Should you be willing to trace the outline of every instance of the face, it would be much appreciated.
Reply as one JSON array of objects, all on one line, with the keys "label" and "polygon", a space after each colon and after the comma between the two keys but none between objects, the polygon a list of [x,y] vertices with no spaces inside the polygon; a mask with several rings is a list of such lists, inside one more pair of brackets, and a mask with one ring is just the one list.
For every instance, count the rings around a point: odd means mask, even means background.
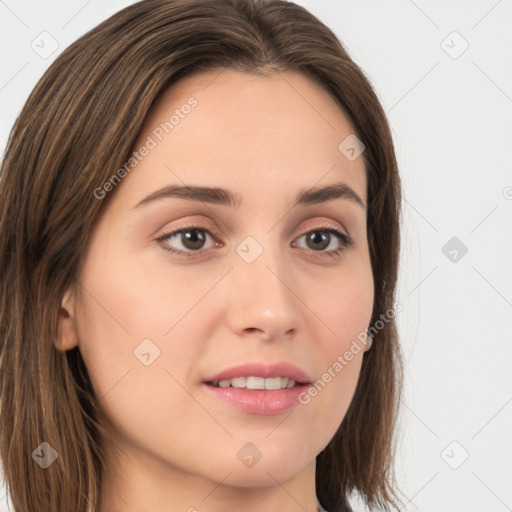
[{"label": "face", "polygon": [[[72,300],[64,303],[75,320],[76,333],[63,329],[60,348],[70,349],[74,341],[79,347],[116,445],[127,458],[131,454],[161,470],[178,471],[216,481],[228,475],[231,486],[266,486],[289,480],[305,469],[314,467],[315,457],[329,442],[345,416],[357,385],[364,350],[352,351],[351,361],[339,362],[371,320],[374,289],[366,231],[366,179],[363,158],[349,159],[337,148],[354,130],[327,92],[301,74],[289,72],[264,77],[228,70],[200,74],[184,79],[163,94],[151,110],[135,146],[138,155],[119,183],[104,187],[97,197],[112,195],[92,235]],[[344,183],[342,193],[307,195],[296,201],[301,191],[326,187]],[[317,393],[305,393],[318,380]],[[181,190],[170,194],[169,187],[188,187]],[[226,189],[214,193],[204,188]]]}]

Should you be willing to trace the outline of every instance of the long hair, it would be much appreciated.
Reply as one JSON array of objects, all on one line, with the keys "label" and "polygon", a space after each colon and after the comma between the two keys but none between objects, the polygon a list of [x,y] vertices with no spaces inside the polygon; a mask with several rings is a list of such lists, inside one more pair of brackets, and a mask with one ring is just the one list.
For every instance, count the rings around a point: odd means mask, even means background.
[{"label": "long hair", "polygon": [[[373,346],[364,356],[355,394],[345,417],[333,439],[317,457],[316,474],[317,495],[327,510],[340,510],[351,492],[356,491],[370,508],[398,508],[394,474],[395,430],[403,379],[403,362],[394,318],[388,318],[393,309],[398,268],[401,189],[393,143],[386,116],[368,79],[348,54],[334,33],[304,8],[284,0],[144,0],[123,9],[78,39],[59,55],[33,89],[11,131],[0,173],[0,452],[7,492],[16,511],[97,512],[101,497],[101,484],[105,461],[100,410],[78,347],[62,353],[53,346],[58,336],[58,314],[65,290],[74,282],[93,229],[109,196],[100,201],[94,194],[129,157],[147,113],[158,96],[184,76],[204,70],[230,68],[264,75],[269,71],[299,71],[322,86],[333,97],[365,146],[363,154],[367,179],[367,233],[375,288],[372,323],[386,314],[387,320],[375,333]],[[58,454],[58,459],[45,470],[35,463],[37,456],[53,454],[45,442]]]}]

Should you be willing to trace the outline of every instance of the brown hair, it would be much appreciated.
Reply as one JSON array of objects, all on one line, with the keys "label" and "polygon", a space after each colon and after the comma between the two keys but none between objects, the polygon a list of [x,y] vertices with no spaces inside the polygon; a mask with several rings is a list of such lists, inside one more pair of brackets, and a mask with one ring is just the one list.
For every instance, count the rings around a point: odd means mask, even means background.
[{"label": "brown hair", "polygon": [[[94,194],[128,159],[145,118],[156,97],[182,77],[203,70],[228,68],[255,73],[298,71],[318,82],[334,97],[366,148],[363,154],[367,176],[367,231],[375,289],[372,323],[393,310],[398,267],[401,188],[393,144],[386,117],[369,82],[330,29],[302,7],[283,0],[144,0],[125,8],[84,35],[60,54],[34,88],[11,131],[0,174],[0,367],[1,373],[0,450],[7,490],[15,511],[98,512],[104,461],[100,410],[78,347],[62,353],[53,346],[58,334],[58,314],[64,293],[75,280],[93,227],[109,197],[99,201]],[[316,481],[318,499],[329,511],[341,510],[351,491],[357,491],[369,507],[398,507],[394,472],[395,430],[402,387],[403,366],[394,317],[375,333],[372,349],[365,354],[355,395],[338,432],[317,458]],[[57,461],[44,470],[31,459],[34,451],[44,440],[59,453]]]}]

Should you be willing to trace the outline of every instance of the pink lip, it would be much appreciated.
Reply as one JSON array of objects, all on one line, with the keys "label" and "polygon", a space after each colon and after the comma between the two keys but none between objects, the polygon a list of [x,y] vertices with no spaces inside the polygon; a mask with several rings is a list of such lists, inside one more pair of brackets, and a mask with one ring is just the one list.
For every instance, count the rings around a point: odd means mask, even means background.
[{"label": "pink lip", "polygon": [[[289,363],[282,362],[273,364],[255,363],[250,363],[230,368],[203,380],[203,387],[214,396],[243,412],[261,415],[270,415],[282,413],[298,405],[300,394],[306,390],[312,379],[302,370],[296,366]],[[278,377],[287,377],[296,381],[296,385],[291,388],[276,390],[253,390],[233,388],[223,388],[212,386],[211,383],[216,383],[222,380],[250,376],[267,378]]]},{"label": "pink lip", "polygon": [[292,364],[284,362],[269,364],[253,362],[232,367],[203,380],[203,382],[207,383],[241,377],[246,377],[250,376],[267,378],[278,377],[287,377],[293,379],[298,383],[305,384],[311,383],[311,379],[303,370]]}]

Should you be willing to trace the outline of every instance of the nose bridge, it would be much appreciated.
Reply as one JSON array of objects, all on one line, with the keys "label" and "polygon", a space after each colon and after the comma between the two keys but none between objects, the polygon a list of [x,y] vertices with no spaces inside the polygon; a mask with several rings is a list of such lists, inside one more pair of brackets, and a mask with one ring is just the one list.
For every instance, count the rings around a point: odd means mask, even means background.
[{"label": "nose bridge", "polygon": [[286,261],[286,256],[279,244],[272,235],[262,231],[263,234],[249,235],[236,246],[233,261],[233,269],[231,273],[232,286],[230,292],[230,320],[234,330],[252,329],[256,328],[265,332],[268,337],[278,337],[297,327],[299,319],[299,302],[290,288],[289,283],[291,273]]}]

